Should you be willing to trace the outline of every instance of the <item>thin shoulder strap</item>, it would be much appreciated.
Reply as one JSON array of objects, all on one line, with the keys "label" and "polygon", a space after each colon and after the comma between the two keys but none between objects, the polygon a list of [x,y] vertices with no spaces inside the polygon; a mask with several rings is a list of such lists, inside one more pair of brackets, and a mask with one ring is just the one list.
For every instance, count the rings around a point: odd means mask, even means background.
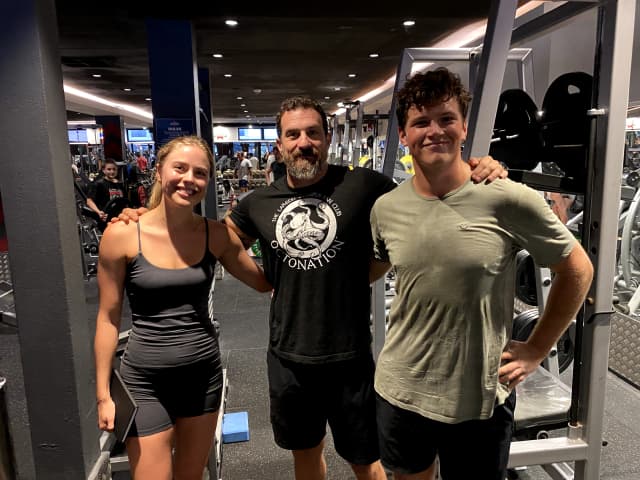
[{"label": "thin shoulder strap", "polygon": [[139,219],[137,223],[136,221],[137,228],[138,242],[138,249],[139,247],[138,253],[141,254],[141,242],[140,225],[140,221]]},{"label": "thin shoulder strap", "polygon": [[209,252],[209,228],[208,221],[206,217],[203,217],[203,219],[205,223],[206,239],[205,248],[205,252]]}]

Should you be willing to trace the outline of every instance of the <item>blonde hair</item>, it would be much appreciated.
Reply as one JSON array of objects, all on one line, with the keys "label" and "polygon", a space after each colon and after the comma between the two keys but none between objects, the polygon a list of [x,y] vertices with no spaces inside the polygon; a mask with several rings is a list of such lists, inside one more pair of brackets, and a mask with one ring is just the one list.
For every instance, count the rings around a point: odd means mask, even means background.
[{"label": "blonde hair", "polygon": [[158,173],[160,170],[167,156],[179,147],[190,146],[195,146],[201,148],[206,155],[209,165],[209,177],[213,175],[215,169],[213,155],[206,141],[197,136],[182,136],[173,139],[164,145],[158,150],[156,164],[156,174],[154,183],[152,187],[149,199],[147,203],[147,208],[150,209],[156,208],[160,203],[162,198],[162,188]]}]

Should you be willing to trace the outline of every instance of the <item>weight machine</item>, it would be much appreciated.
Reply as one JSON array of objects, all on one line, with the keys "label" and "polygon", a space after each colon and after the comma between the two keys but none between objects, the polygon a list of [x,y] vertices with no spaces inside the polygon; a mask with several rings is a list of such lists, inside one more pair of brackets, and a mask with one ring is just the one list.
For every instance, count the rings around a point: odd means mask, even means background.
[{"label": "weight machine", "polygon": [[[344,102],[345,114],[345,121],[341,144],[338,146],[337,159],[337,164],[354,167],[358,166],[358,160],[360,156],[363,120],[364,114],[364,103],[357,101],[352,102]],[[355,135],[352,143],[350,130],[351,116],[354,109],[356,113],[355,128]],[[337,127],[337,117],[334,117],[334,126]],[[337,137],[337,130],[334,128],[334,138]]]},{"label": "weight machine", "polygon": [[[464,157],[479,156],[488,153],[492,132],[485,126],[494,124],[510,44],[540,35],[552,30],[587,9],[598,8],[598,24],[595,56],[592,108],[586,113],[590,119],[590,136],[588,146],[582,242],[595,267],[594,279],[581,317],[576,326],[576,344],[569,418],[564,436],[512,442],[509,467],[540,465],[555,479],[597,480],[599,475],[604,405],[612,311],[612,300],[620,194],[620,175],[624,153],[624,130],[629,91],[633,33],[636,2],[632,0],[569,2],[514,29],[516,0],[492,2],[488,25],[473,87],[474,101],[471,106]],[[393,177],[398,140],[395,97],[392,103],[383,173]],[[374,342],[377,354],[384,341],[384,286],[378,281],[374,289]],[[535,172],[528,172],[518,179],[542,191],[565,191],[563,181]],[[396,78],[395,93],[402,87],[413,62],[431,60],[422,56],[424,49],[406,49],[403,54]],[[575,471],[566,463],[575,461]]]}]

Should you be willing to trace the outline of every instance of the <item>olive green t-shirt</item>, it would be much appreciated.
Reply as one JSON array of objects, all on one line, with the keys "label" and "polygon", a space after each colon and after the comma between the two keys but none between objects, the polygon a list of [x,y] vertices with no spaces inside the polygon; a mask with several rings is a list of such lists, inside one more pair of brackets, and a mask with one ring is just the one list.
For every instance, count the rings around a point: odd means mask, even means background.
[{"label": "olive green t-shirt", "polygon": [[396,271],[396,296],[392,303],[385,343],[376,366],[375,390],[390,403],[440,422],[453,423],[491,417],[495,404],[502,404],[510,392],[497,382],[500,357],[510,338],[513,315],[516,253],[521,248],[527,249],[539,265],[552,265],[566,257],[574,247],[575,238],[558,219],[537,191],[509,180],[499,180],[487,185],[468,182],[441,198],[425,198],[416,194],[411,179],[377,200],[371,213],[371,220],[375,258],[392,263]]}]

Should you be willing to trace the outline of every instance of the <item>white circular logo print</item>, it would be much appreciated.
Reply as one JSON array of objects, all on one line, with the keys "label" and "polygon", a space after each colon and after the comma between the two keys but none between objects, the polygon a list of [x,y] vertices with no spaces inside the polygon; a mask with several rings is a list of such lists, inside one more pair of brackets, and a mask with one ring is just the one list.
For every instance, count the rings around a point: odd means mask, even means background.
[{"label": "white circular logo print", "polygon": [[336,231],[336,217],[332,209],[325,201],[314,198],[303,198],[295,201],[288,205],[280,214],[275,227],[277,241],[290,257],[297,258],[312,258],[320,256],[334,242]]}]

